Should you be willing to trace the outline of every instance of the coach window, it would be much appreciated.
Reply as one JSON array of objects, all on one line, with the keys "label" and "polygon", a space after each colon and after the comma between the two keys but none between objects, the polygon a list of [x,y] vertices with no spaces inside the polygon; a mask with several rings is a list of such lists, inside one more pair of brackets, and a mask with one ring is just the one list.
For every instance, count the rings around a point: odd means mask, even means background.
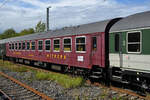
[{"label": "coach window", "polygon": [[12,49],[14,49],[14,43],[12,43]]},{"label": "coach window", "polygon": [[15,44],[15,50],[19,49],[18,48],[18,46],[16,42]]},{"label": "coach window", "polygon": [[86,50],[86,42],[85,37],[76,37],[76,51],[79,52],[85,52]]},{"label": "coach window", "polygon": [[54,42],[54,50],[55,52],[59,52],[60,50],[60,39],[55,39]]},{"label": "coach window", "polygon": [[63,47],[65,52],[70,52],[71,50],[71,38],[65,38],[63,41]]},{"label": "coach window", "polygon": [[127,47],[128,53],[140,53],[141,51],[141,32],[129,32],[127,38],[128,36],[127,40],[128,44]]},{"label": "coach window", "polygon": [[45,50],[50,51],[51,45],[51,41],[49,40],[45,40]]},{"label": "coach window", "polygon": [[23,42],[22,45],[22,50],[25,50],[25,42]]},{"label": "coach window", "polygon": [[42,50],[43,48],[43,40],[39,40],[38,43],[38,50]]},{"label": "coach window", "polygon": [[35,50],[35,42],[34,40],[31,44],[31,49],[34,50]]},{"label": "coach window", "polygon": [[115,52],[119,52],[119,34],[115,34]]},{"label": "coach window", "polygon": [[9,48],[11,51],[11,45],[13,44],[9,43]]},{"label": "coach window", "polygon": [[92,50],[95,51],[97,50],[97,37],[92,37]]},{"label": "coach window", "polygon": [[30,42],[27,42],[27,50],[31,49],[30,48]]},{"label": "coach window", "polygon": [[21,50],[21,41],[19,44],[19,50]]}]

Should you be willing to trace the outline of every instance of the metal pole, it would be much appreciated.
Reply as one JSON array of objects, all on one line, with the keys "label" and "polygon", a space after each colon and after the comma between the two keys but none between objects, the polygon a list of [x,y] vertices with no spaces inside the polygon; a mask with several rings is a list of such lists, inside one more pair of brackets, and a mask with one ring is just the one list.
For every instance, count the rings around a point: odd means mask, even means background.
[{"label": "metal pole", "polygon": [[50,6],[48,7],[47,8],[47,31],[49,31],[49,8],[51,8],[51,6]]}]

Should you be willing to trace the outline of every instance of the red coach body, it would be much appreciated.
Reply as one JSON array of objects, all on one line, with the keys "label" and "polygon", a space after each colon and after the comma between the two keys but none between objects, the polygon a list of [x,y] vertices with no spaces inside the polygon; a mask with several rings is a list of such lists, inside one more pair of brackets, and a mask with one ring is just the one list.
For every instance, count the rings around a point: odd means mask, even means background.
[{"label": "red coach body", "polygon": [[[45,62],[53,63],[56,64],[67,65],[68,67],[73,66],[85,68],[91,69],[93,65],[95,65],[101,67],[105,67],[105,46],[104,42],[105,34],[104,32],[96,32],[91,34],[73,35],[64,36],[48,38],[35,39],[35,50],[20,50],[16,49],[12,50],[9,49],[9,43],[7,43],[7,55],[5,56],[16,58],[21,58],[29,60]],[[85,45],[86,51],[84,52],[77,52],[76,49],[76,37],[85,37]],[[71,38],[72,41],[70,42],[72,43],[71,46],[72,50],[69,52],[64,52],[63,47],[63,39],[66,38]],[[56,39],[60,39],[60,50],[59,52],[55,52],[54,49],[54,45],[53,40],[55,40]],[[49,51],[45,50],[45,40],[46,40],[49,39],[51,40],[51,50]],[[92,45],[93,45],[91,41],[92,41],[92,37],[96,37],[97,41],[96,39],[97,43],[96,50],[94,50],[92,49]],[[43,40],[42,46],[43,44],[43,48],[42,50],[38,50],[38,42],[39,40]],[[15,42],[11,42],[14,43],[14,49],[15,47],[15,43],[17,43],[17,47],[19,42],[19,41]],[[34,41],[32,40],[28,40],[29,42]],[[27,40],[25,40],[25,43],[27,43]],[[24,48],[27,48],[27,44],[26,47]]]}]

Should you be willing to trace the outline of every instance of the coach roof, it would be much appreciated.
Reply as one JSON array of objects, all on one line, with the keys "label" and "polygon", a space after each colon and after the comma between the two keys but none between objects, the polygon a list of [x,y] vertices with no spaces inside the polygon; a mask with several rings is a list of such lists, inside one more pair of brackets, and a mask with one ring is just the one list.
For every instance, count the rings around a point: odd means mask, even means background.
[{"label": "coach roof", "polygon": [[79,25],[74,27],[67,27],[57,30],[50,31],[46,32],[36,33],[28,35],[17,37],[10,38],[6,39],[0,40],[0,44],[10,42],[17,41],[32,40],[46,38],[57,37],[62,36],[73,35],[77,35],[90,33],[99,32],[105,32],[105,29],[110,20],[104,20],[106,21],[101,21],[88,24]]},{"label": "coach roof", "polygon": [[114,24],[111,28],[110,32],[117,32],[127,30],[135,29],[139,28],[143,28],[150,27],[150,11],[146,11],[146,12],[139,13],[132,15],[126,17]]}]

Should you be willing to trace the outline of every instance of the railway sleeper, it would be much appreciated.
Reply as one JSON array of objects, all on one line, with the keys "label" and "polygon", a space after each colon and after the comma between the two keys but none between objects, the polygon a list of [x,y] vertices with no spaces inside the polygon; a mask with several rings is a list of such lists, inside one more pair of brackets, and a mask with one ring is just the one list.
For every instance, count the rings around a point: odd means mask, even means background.
[{"label": "railway sleeper", "polygon": [[18,99],[23,100],[41,100],[41,97],[40,97],[36,95],[29,97],[21,97]]},{"label": "railway sleeper", "polygon": [[28,93],[23,93],[25,94],[21,93],[17,95],[21,98],[25,98],[27,99],[25,100],[29,100],[26,98],[33,98],[31,97],[37,96],[33,93],[32,92]]},{"label": "railway sleeper", "polygon": [[12,94],[16,93],[23,94],[21,93],[25,94],[28,94],[32,92],[30,91],[29,91],[26,89],[22,87],[20,87],[16,88],[12,89],[14,90],[10,89],[5,90],[8,94]]}]

